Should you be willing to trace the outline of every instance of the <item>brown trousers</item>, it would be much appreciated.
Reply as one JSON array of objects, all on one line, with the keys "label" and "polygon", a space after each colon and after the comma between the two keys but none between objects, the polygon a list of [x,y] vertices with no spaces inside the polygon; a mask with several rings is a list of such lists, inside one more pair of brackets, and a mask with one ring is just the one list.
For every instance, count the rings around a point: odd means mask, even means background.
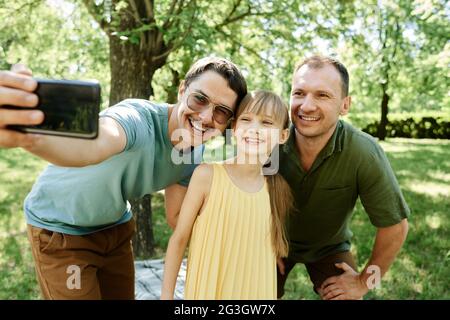
[{"label": "brown trousers", "polygon": [[[318,261],[311,263],[306,263],[305,265],[311,281],[313,285],[314,290],[317,294],[317,290],[327,278],[342,274],[344,271],[336,267],[335,263],[345,262],[357,272],[357,266],[351,253],[347,251],[334,254],[323,258]],[[285,266],[285,272],[282,276],[277,269],[277,295],[280,299],[284,294],[284,286],[289,273],[297,263],[297,262],[283,258]]]},{"label": "brown trousers", "polygon": [[128,222],[114,227],[91,234],[80,236],[70,235],[47,230],[28,225],[28,235],[35,263],[36,272],[42,295],[44,299],[81,299],[85,300],[114,299],[134,299],[134,261],[131,243],[131,239],[135,231],[135,223],[133,219]]}]

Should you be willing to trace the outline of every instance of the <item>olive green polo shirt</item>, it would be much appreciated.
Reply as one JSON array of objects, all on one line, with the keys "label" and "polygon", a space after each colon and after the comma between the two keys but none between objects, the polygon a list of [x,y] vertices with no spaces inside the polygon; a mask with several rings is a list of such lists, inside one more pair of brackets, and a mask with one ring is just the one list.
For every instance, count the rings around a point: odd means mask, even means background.
[{"label": "olive green polo shirt", "polygon": [[295,143],[295,128],[291,126],[291,134],[287,143],[281,148],[280,157],[280,172],[292,189],[295,201],[295,209],[289,216],[287,222],[287,230],[290,247],[289,258],[295,261],[306,263],[316,261],[328,255],[349,250],[352,233],[348,226],[357,199],[359,196],[372,224],[376,227],[387,227],[398,223],[403,219],[408,217],[410,212],[402,194],[395,176],[387,158],[379,144],[370,136],[340,120],[334,132],[327,144],[319,154],[308,172],[304,171],[300,164],[299,152]]}]

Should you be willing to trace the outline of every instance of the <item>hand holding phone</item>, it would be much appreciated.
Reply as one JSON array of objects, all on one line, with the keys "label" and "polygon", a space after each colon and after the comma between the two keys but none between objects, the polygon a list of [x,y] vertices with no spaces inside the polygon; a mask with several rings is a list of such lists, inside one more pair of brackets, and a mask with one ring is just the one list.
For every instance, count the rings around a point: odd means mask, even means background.
[{"label": "hand holding phone", "polygon": [[[25,147],[31,147],[36,141],[36,136],[32,135],[24,134],[20,132],[12,130],[8,130],[7,126],[12,124],[19,125],[31,125],[40,124],[43,120],[44,116],[42,112],[38,110],[28,109],[36,106],[38,102],[38,97],[32,92],[36,89],[37,83],[31,76],[31,71],[25,65],[17,64],[11,68],[11,71],[1,70],[0,71],[0,148]],[[3,105],[12,105],[28,107],[26,110],[9,110],[1,107]]]},{"label": "hand holding phone", "polygon": [[[98,125],[101,96],[101,90],[98,82],[90,81],[60,80],[36,79],[38,83],[36,90],[34,92],[38,97],[39,101],[36,109],[43,111],[44,115],[44,121],[38,125],[10,125],[8,128],[25,132],[80,138],[93,139],[97,137],[98,133]],[[13,109],[24,109],[23,107],[9,106],[2,106],[2,108]]]}]

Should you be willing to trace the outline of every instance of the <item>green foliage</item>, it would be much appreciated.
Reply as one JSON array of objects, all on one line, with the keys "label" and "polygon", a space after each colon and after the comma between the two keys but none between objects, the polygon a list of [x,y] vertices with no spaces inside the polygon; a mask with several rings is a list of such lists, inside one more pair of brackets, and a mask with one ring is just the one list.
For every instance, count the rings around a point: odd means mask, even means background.
[{"label": "green foliage", "polygon": [[[171,54],[165,66],[154,76],[155,98],[160,101],[165,99],[164,89],[172,80],[172,70],[176,71],[182,79],[193,61],[208,55],[221,56],[230,59],[240,66],[247,78],[250,90],[258,88],[273,89],[279,93],[287,94],[288,88],[288,82],[276,81],[281,77],[288,77],[291,69],[287,64],[292,63],[289,56],[287,60],[280,54],[274,59],[276,52],[286,51],[292,41],[284,41],[284,39],[293,39],[292,32],[288,26],[296,25],[297,19],[289,10],[295,1],[269,3],[249,0],[245,1],[223,1],[212,6],[209,1],[199,1],[196,14],[197,20],[191,28],[191,32],[181,47]],[[234,18],[244,15],[244,19],[233,20]],[[172,84],[175,88],[178,84]]]},{"label": "green foliage", "polygon": [[102,102],[108,102],[109,86],[109,56],[107,39],[105,35],[90,17],[85,8],[76,2],[72,3],[68,2],[19,0],[21,1],[9,1],[0,6],[0,61],[0,69],[9,69],[11,65],[18,62],[25,63],[33,72],[34,76],[45,78],[74,79],[96,79],[102,84]]},{"label": "green foliage", "polygon": [[[165,0],[155,1],[155,21],[142,20],[134,29],[116,30],[124,13],[133,11],[129,1],[91,1],[69,0],[62,1],[2,0],[0,7],[0,67],[5,68],[18,61],[27,62],[37,76],[63,78],[98,78],[102,85],[104,106],[107,106],[109,87],[109,56],[107,35],[101,30],[106,24],[116,36],[137,45],[147,38],[142,36],[153,30],[161,30],[165,42],[173,44],[174,48],[164,66],[158,70],[153,80],[155,100],[162,101],[173,95],[192,61],[207,55],[223,56],[232,60],[243,69],[251,90],[261,88],[274,90],[287,100],[289,96],[291,74],[296,62],[305,56],[313,53],[334,54],[348,65],[351,81],[350,87],[355,111],[378,113],[381,96],[380,84],[385,80],[387,62],[390,67],[387,74],[389,78],[390,110],[395,113],[431,110],[450,113],[450,98],[448,94],[450,57],[448,9],[444,0],[400,1],[298,1],[225,0],[213,3],[207,0],[187,2],[171,11],[172,1]],[[383,39],[387,45],[383,50]]]},{"label": "green foliage", "polygon": [[[420,138],[443,139],[450,139],[450,121],[446,121],[441,118],[425,117],[420,119],[408,118],[406,119],[389,121],[386,127],[388,137]],[[377,121],[371,123],[361,130],[363,131],[377,137],[379,122]]]},{"label": "green foliage", "polygon": [[[435,118],[439,118],[445,121],[450,121],[450,113],[443,112],[429,111],[423,111],[421,112],[413,112],[391,113],[388,115],[389,121],[399,121],[408,118],[412,118],[416,121],[418,121],[422,118],[430,117]],[[376,122],[379,118],[376,113],[368,112],[363,112],[351,111],[348,115],[343,117],[344,121],[351,123],[355,127],[362,129],[371,123]]]},{"label": "green foliage", "polygon": [[342,33],[341,40],[337,51],[349,69],[351,81],[351,94],[354,98],[355,111],[379,113],[382,94],[382,85],[387,83],[387,91],[390,97],[389,110],[397,113],[404,112],[441,111],[450,112],[450,103],[448,95],[449,79],[448,66],[450,62],[450,47],[447,42],[450,29],[448,22],[448,8],[445,1],[436,0],[412,1],[399,1],[386,0],[365,2],[356,1],[346,5],[346,11],[339,17],[342,23],[338,26]]}]

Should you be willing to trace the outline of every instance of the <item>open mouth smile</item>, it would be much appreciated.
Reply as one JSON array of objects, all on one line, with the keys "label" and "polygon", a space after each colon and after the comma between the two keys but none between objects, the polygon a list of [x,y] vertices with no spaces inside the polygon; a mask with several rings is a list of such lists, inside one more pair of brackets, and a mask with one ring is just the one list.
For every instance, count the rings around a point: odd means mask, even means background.
[{"label": "open mouth smile", "polygon": [[198,121],[194,119],[191,117],[188,118],[190,124],[194,130],[194,133],[200,134],[204,134],[208,129],[207,128],[203,128],[202,125],[201,121]]},{"label": "open mouth smile", "polygon": [[310,116],[302,115],[298,115],[298,116],[301,120],[308,121],[316,121],[320,120],[320,116]]},{"label": "open mouth smile", "polygon": [[259,145],[259,144],[264,142],[263,140],[255,138],[251,138],[247,137],[245,139],[244,137],[244,141],[248,144],[253,145]]}]

